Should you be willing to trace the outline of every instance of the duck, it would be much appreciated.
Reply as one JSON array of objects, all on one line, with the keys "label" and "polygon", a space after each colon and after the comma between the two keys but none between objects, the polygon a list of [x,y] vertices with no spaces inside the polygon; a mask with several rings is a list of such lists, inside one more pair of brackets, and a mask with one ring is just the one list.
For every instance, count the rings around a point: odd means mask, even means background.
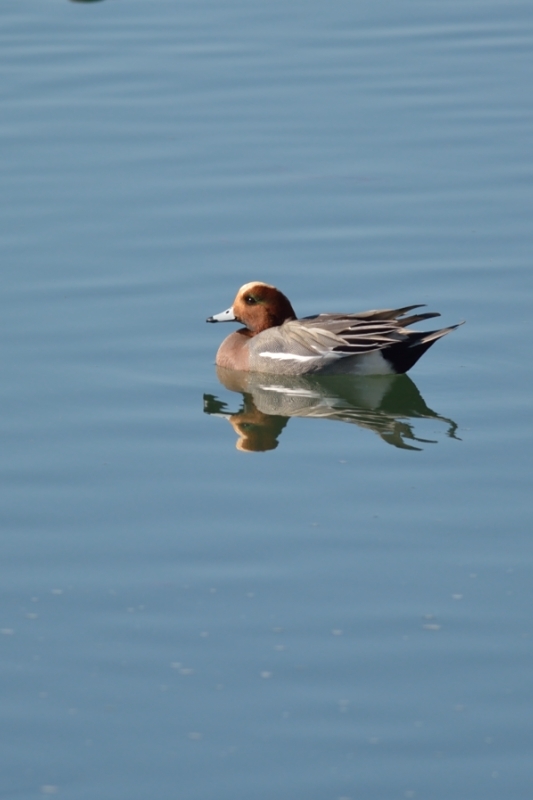
[{"label": "duck", "polygon": [[275,286],[259,281],[245,283],[239,290],[231,307],[206,319],[208,323],[237,322],[244,326],[226,337],[218,349],[215,361],[217,366],[226,369],[283,375],[327,374],[366,375],[405,374],[435,342],[458,327],[462,322],[445,328],[423,332],[411,330],[407,326],[441,315],[436,312],[412,312],[425,306],[417,304],[395,309],[372,310],[355,313],[323,313],[298,319],[289,299]]}]

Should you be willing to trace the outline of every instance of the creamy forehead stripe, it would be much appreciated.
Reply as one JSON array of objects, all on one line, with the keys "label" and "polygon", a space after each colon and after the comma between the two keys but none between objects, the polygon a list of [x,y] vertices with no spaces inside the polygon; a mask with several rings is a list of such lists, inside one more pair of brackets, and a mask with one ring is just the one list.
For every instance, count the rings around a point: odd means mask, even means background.
[{"label": "creamy forehead stripe", "polygon": [[262,287],[266,287],[270,289],[275,289],[275,287],[269,284],[259,281],[253,281],[243,285],[239,290],[239,294],[244,293],[253,289],[254,288]]}]

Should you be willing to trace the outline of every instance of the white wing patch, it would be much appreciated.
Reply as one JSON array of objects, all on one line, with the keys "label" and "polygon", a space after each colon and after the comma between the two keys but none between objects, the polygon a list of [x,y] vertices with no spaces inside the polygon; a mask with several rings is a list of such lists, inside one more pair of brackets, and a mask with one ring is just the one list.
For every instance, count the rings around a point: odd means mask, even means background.
[{"label": "white wing patch", "polygon": [[280,360],[288,360],[302,362],[307,362],[317,360],[321,356],[306,356],[294,354],[279,352],[265,352],[267,351],[257,354],[261,357]]},{"label": "white wing patch", "polygon": [[307,356],[289,353],[264,351],[258,354],[262,357],[280,361],[288,361],[304,363],[314,362],[324,364],[344,358],[350,357],[353,358],[351,374],[360,375],[386,375],[395,373],[393,367],[382,355],[380,351],[373,352],[356,356],[348,353],[340,352],[331,352],[313,356]]},{"label": "white wing patch", "polygon": [[263,391],[268,391],[278,393],[289,396],[293,396],[309,398],[319,398],[319,395],[314,391],[297,388],[292,389],[284,386],[272,385],[260,385],[259,388]]}]

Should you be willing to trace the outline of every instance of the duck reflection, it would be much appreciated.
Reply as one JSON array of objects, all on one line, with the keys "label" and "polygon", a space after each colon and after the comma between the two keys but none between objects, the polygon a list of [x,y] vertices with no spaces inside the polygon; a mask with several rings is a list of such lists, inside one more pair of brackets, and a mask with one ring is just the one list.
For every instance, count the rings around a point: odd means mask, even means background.
[{"label": "duck reflection", "polygon": [[236,412],[229,412],[226,404],[210,394],[204,394],[204,413],[223,417],[230,422],[238,437],[237,449],[248,452],[268,451],[277,448],[279,436],[291,417],[311,417],[353,423],[375,432],[387,443],[402,449],[421,450],[421,445],[437,441],[416,437],[412,422],[417,419],[431,419],[446,423],[446,436],[456,439],[457,424],[450,419],[439,415],[427,406],[415,384],[407,375],[395,375],[364,377],[344,376],[317,377],[305,376],[279,376],[229,370],[218,367],[217,374],[219,381],[229,390],[243,395],[242,407]]}]

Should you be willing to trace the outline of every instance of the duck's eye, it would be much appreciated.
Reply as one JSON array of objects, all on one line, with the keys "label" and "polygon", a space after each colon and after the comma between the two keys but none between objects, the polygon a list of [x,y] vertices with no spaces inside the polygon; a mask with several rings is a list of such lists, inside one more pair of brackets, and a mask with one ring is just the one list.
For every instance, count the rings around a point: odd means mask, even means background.
[{"label": "duck's eye", "polygon": [[245,298],[245,300],[246,304],[251,305],[256,304],[257,302],[257,300],[251,295],[247,295]]}]

